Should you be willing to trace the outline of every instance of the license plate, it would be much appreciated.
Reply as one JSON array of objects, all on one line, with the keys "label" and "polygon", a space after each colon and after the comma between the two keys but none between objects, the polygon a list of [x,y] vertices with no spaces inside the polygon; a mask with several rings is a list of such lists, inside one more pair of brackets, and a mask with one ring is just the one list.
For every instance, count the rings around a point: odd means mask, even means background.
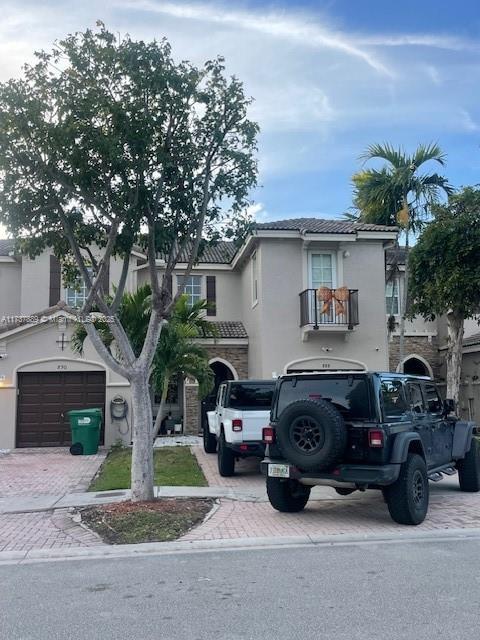
[{"label": "license plate", "polygon": [[289,469],[290,469],[289,465],[285,464],[268,464],[268,476],[278,478],[289,478],[290,474]]}]

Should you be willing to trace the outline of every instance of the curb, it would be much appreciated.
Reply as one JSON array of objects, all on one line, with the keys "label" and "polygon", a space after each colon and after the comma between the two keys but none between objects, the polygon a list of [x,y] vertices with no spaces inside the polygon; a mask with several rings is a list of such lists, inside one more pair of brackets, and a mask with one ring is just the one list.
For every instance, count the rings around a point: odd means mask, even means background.
[{"label": "curb", "polygon": [[325,546],[330,547],[352,545],[432,543],[476,540],[480,540],[480,528],[472,529],[452,529],[443,531],[382,534],[356,535],[345,534],[316,536],[306,536],[246,538],[193,541],[182,541],[120,545],[84,547],[54,550],[50,549],[41,549],[26,551],[0,552],[0,565],[17,565],[31,563],[72,560],[141,557],[155,555],[170,555],[174,554],[237,551],[257,549],[274,549],[308,547],[312,548]]}]

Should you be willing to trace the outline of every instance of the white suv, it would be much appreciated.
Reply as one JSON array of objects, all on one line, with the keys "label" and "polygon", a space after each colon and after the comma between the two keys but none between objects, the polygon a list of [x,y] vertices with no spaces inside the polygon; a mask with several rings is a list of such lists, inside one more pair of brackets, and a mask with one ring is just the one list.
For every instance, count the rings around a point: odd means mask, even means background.
[{"label": "white suv", "polygon": [[218,466],[220,475],[226,477],[234,475],[236,458],[254,456],[264,457],[264,446],[262,442],[262,428],[269,424],[271,402],[275,385],[275,380],[250,380],[242,381],[236,380],[222,383],[218,390],[215,410],[207,412],[208,428],[204,430],[204,448],[207,453],[214,453],[217,449],[218,442]]}]

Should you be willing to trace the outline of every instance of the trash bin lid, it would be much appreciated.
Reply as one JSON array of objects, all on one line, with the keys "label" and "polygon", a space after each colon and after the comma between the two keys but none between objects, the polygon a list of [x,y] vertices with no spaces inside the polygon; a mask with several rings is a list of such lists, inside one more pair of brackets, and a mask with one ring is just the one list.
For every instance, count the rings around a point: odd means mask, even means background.
[{"label": "trash bin lid", "polygon": [[88,408],[84,409],[77,409],[68,411],[66,415],[74,417],[78,416],[82,416],[86,415],[87,416],[98,415],[102,416],[103,412],[102,409],[98,408]]}]

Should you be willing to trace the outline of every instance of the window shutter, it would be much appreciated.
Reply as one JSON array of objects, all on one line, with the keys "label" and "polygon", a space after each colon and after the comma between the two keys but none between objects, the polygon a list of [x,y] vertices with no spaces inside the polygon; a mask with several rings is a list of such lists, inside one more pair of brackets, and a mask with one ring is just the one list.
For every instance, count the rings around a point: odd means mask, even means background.
[{"label": "window shutter", "polygon": [[61,267],[60,262],[56,256],[50,254],[50,273],[49,296],[49,307],[56,305],[60,301],[61,293],[60,295],[61,283]]},{"label": "window shutter", "polygon": [[207,310],[207,316],[216,316],[216,276],[206,276],[206,298],[209,306]]}]

